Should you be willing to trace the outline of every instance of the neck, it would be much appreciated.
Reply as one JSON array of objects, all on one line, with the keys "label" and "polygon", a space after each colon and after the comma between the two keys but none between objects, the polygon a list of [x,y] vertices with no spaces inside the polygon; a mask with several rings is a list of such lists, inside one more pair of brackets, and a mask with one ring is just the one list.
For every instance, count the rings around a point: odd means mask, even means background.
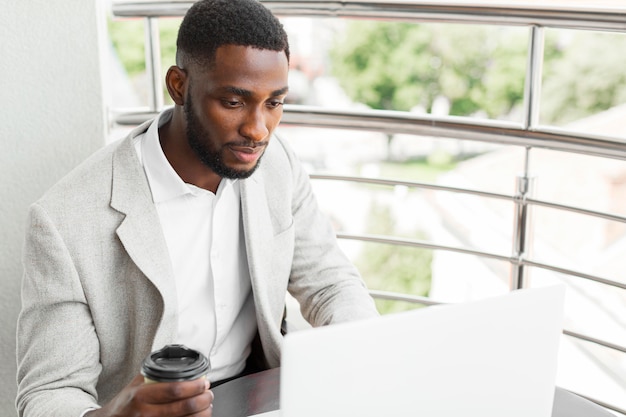
[{"label": "neck", "polygon": [[182,180],[186,183],[192,184],[200,188],[216,193],[221,180],[221,177],[216,174],[212,170],[202,163],[187,141],[184,118],[182,107],[176,106],[171,120],[159,128],[159,138],[162,149],[169,163]]}]

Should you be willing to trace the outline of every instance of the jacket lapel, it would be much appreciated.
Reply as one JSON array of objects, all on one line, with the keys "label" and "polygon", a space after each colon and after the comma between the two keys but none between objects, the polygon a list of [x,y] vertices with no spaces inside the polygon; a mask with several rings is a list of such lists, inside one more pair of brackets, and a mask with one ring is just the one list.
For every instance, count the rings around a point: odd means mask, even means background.
[{"label": "jacket lapel", "polygon": [[271,241],[274,234],[271,221],[269,208],[267,204],[264,185],[255,175],[241,182],[241,202],[246,251],[253,287],[259,285],[262,281],[261,277],[266,276],[268,271],[267,270],[265,251],[271,250]]},{"label": "jacket lapel", "polygon": [[241,182],[241,197],[242,213],[246,250],[256,311],[259,334],[263,349],[265,358],[271,366],[277,366],[280,362],[280,353],[278,347],[281,342],[280,330],[283,313],[285,292],[286,288],[281,288],[281,284],[273,279],[276,275],[272,268],[272,259],[277,249],[274,244],[275,233],[272,222],[271,211],[268,204],[264,183],[261,176],[254,175]]},{"label": "jacket lapel", "polygon": [[132,132],[128,138],[123,141],[113,156],[113,167],[111,207],[124,214],[125,218],[117,229],[117,234],[125,249],[131,259],[150,282],[156,287],[162,297],[163,307],[160,326],[152,346],[161,346],[174,340],[177,330],[177,299],[174,278],[167,247],[162,231],[147,179],[132,144],[132,137],[146,130],[147,123]]}]

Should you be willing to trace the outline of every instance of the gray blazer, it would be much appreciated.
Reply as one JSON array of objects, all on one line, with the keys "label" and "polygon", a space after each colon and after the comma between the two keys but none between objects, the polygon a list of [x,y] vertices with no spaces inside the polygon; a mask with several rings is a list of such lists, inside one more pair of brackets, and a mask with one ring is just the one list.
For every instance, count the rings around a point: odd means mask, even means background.
[{"label": "gray blazer", "polygon": [[[151,351],[174,341],[177,330],[177,296],[167,248],[145,174],[132,145],[132,138],[147,130],[149,122],[137,128],[125,139],[103,148],[66,176],[30,208],[25,241],[21,312],[17,329],[18,385],[17,405],[20,416],[78,417],[87,407],[107,402],[139,372],[141,360]],[[241,183],[241,199],[244,233],[261,344],[269,367],[280,366],[281,327],[287,290],[300,302],[303,315],[314,326],[375,316],[376,310],[358,273],[337,247],[334,232],[318,208],[306,173],[291,150],[278,138],[273,138],[256,172]]]}]

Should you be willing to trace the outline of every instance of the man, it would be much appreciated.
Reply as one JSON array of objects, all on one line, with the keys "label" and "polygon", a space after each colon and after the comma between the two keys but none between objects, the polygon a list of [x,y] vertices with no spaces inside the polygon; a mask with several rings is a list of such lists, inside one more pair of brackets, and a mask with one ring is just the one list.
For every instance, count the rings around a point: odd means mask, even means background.
[{"label": "man", "polygon": [[287,145],[271,134],[279,123],[287,90],[289,50],[286,34],[277,19],[255,0],[203,0],[193,5],[182,22],[177,41],[177,62],[166,74],[166,84],[175,106],[132,132],[127,138],[96,153],[57,184],[30,208],[24,259],[23,306],[18,325],[18,409],[21,416],[89,417],[108,416],[210,416],[213,396],[204,380],[144,385],[139,371],[143,357],[167,344],[181,343],[205,353],[211,361],[210,381],[222,381],[264,367],[279,367],[282,323],[286,290],[295,296],[306,319],[315,326],[375,316],[377,312],[356,270],[339,250],[332,229],[318,209],[306,174]]}]

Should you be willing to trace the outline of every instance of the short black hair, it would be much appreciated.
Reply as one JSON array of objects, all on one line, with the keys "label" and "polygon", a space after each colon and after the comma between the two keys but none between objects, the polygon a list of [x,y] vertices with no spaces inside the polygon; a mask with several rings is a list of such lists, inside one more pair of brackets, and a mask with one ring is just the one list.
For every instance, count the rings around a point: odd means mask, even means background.
[{"label": "short black hair", "polygon": [[191,6],[184,18],[178,31],[176,64],[183,69],[191,63],[209,66],[215,63],[215,53],[220,46],[229,45],[249,46],[259,49],[277,51],[284,51],[289,61],[289,46],[287,34],[277,17],[272,14],[270,10],[256,0],[200,0]]}]

